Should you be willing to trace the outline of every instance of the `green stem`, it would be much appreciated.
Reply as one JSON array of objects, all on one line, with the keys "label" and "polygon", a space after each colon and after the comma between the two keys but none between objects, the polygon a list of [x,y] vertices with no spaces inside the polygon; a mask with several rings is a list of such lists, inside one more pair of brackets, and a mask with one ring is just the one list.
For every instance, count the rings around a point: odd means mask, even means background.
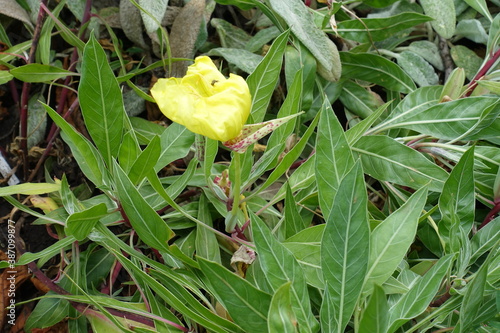
[{"label": "green stem", "polygon": [[231,232],[233,231],[237,222],[237,216],[239,209],[240,198],[241,186],[241,154],[234,152],[233,155],[234,171],[234,175],[232,187],[232,193],[233,201],[231,213],[229,218],[226,223],[226,231]]}]

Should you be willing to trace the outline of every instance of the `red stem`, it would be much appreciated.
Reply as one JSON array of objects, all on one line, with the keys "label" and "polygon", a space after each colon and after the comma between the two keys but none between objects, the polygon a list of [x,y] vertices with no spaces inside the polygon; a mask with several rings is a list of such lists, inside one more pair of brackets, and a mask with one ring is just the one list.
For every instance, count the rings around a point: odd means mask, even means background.
[{"label": "red stem", "polygon": [[[20,144],[22,155],[23,161],[24,177],[27,177],[28,173],[27,155],[28,155],[27,147],[28,111],[28,105],[31,83],[25,82],[23,84],[21,96],[20,115],[20,138],[21,136]],[[36,25],[35,30],[33,35],[33,39],[28,59],[27,64],[30,64],[34,62],[37,48],[39,42],[41,31],[45,17],[45,12],[42,8],[42,5],[46,6],[48,0],[42,0],[41,2]]]},{"label": "red stem", "polygon": [[470,96],[476,87],[478,83],[477,82],[488,72],[498,59],[500,56],[500,49],[498,49],[485,64],[480,70],[469,84],[468,87],[467,92],[465,96],[466,97]]}]

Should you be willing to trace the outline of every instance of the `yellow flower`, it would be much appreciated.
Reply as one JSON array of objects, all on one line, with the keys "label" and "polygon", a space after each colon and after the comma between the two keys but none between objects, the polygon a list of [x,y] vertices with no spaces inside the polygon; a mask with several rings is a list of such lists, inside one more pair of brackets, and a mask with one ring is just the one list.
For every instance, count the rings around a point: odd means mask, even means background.
[{"label": "yellow flower", "polygon": [[187,74],[181,79],[175,78],[161,79],[152,87],[151,92],[161,111],[171,120],[185,126],[191,131],[219,141],[227,141],[239,135],[249,115],[251,107],[251,98],[247,82],[241,77],[232,73],[228,79],[222,75],[208,56],[196,57],[194,64],[188,67]]}]

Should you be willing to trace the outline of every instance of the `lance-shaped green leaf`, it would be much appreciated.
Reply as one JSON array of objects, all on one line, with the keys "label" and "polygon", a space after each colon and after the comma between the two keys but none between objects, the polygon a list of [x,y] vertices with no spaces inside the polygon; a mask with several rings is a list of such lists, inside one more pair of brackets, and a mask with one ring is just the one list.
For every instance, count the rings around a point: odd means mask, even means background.
[{"label": "lance-shaped green leaf", "polygon": [[280,75],[284,52],[288,41],[289,31],[287,30],[277,37],[266,55],[251,75],[246,79],[252,96],[252,107],[251,114],[254,122],[261,122],[264,118],[270,100]]},{"label": "lance-shaped green leaf", "polygon": [[77,75],[76,73],[53,66],[48,65],[36,64],[29,64],[27,65],[21,66],[14,68],[10,70],[10,74],[21,81],[34,83],[43,82],[53,81],[58,79],[63,78],[69,75]]},{"label": "lance-shaped green leaf", "polygon": [[[206,228],[196,227],[196,239],[195,243],[196,251],[197,256],[219,263],[221,263],[221,257],[220,253],[219,246],[215,233],[211,231]],[[213,227],[212,218],[206,196],[203,193],[200,197],[198,208],[198,214],[197,218],[208,226]]]},{"label": "lance-shaped green leaf", "polygon": [[101,203],[87,209],[71,214],[66,221],[65,231],[69,235],[73,235],[76,240],[80,241],[84,240],[101,218],[107,215],[107,208],[105,203]]},{"label": "lance-shaped green leaf", "polygon": [[465,293],[460,312],[460,328],[459,332],[468,332],[475,328],[472,324],[478,315],[480,307],[484,300],[483,294],[484,294],[487,283],[488,267],[489,267],[488,263],[484,263],[476,273],[473,280],[467,285],[467,290]]},{"label": "lance-shaped green leaf", "polygon": [[363,313],[359,326],[359,333],[386,333],[387,331],[388,318],[389,314],[388,312],[389,308],[385,293],[383,288],[375,284],[372,294],[368,303]]},{"label": "lance-shaped green leaf", "polygon": [[291,299],[291,281],[278,288],[273,296],[269,310],[268,321],[268,332],[273,333],[293,333],[297,332],[297,328],[294,324],[296,321],[293,313]]},{"label": "lance-shaped green leaf", "polygon": [[398,32],[432,20],[432,18],[415,12],[405,12],[394,16],[379,18],[358,18],[351,20],[347,20],[339,22],[336,30],[342,38],[356,41],[362,43],[367,43],[377,41],[382,41],[397,34]]},{"label": "lance-shaped green leaf", "polygon": [[81,110],[85,121],[86,126],[94,142],[102,154],[109,167],[112,165],[111,160],[118,155],[120,145],[123,132],[124,123],[123,118],[125,114],[122,95],[120,88],[111,68],[108,60],[104,51],[93,35],[92,35],[84,50],[79,89],[79,98]]},{"label": "lance-shaped green leaf", "polygon": [[382,285],[394,272],[405,255],[413,242],[416,234],[419,218],[427,198],[427,188],[423,187],[412,195],[406,203],[388,217],[374,229],[370,236],[370,246],[369,267],[364,288],[365,291],[371,291],[374,284]]},{"label": "lance-shaped green leaf", "polygon": [[184,126],[177,123],[173,123],[166,128],[160,136],[161,148],[161,154],[154,168],[156,173],[157,172],[173,161],[186,156],[195,139],[195,135]]},{"label": "lance-shaped green leaf", "polygon": [[252,234],[257,250],[259,261],[265,276],[271,287],[275,291],[287,282],[291,282],[291,290],[292,306],[301,332],[316,332],[319,326],[311,310],[309,295],[303,271],[300,265],[293,256],[271,233],[268,227],[254,214],[250,212],[250,217],[252,229]]},{"label": "lance-shaped green leaf", "polygon": [[412,79],[397,65],[384,57],[368,53],[361,53],[357,54],[348,52],[340,52],[340,56],[342,63],[342,77],[347,78],[360,79],[366,81],[375,83],[390,90],[396,91],[404,93],[408,93],[416,89],[416,87]]},{"label": "lance-shaped green leaf", "polygon": [[267,328],[267,317],[271,302],[271,295],[268,294],[255,287],[247,281],[217,263],[199,257],[197,259],[201,269],[209,283],[211,289],[221,302],[226,309],[233,320],[237,324],[247,332],[251,333],[253,332],[258,333],[265,332]]},{"label": "lance-shaped green leaf", "polygon": [[33,195],[49,193],[61,190],[60,189],[60,184],[54,183],[25,183],[21,184],[2,187],[0,189],[0,197],[11,195],[19,194],[26,195]]},{"label": "lance-shaped green leaf", "polygon": [[392,121],[390,127],[408,128],[424,134],[431,135],[438,138],[452,140],[466,140],[477,139],[478,135],[495,121],[500,113],[500,103],[497,97],[480,96],[482,97],[471,97],[438,104],[426,109],[421,108],[417,111],[406,117],[399,117],[398,121]]},{"label": "lance-shaped green leaf", "polygon": [[130,179],[133,184],[137,184],[145,178],[147,174],[151,171],[157,162],[159,158],[161,153],[161,148],[159,136],[155,136],[150,142],[146,148],[139,154],[132,165],[128,174]]},{"label": "lance-shaped green leaf", "polygon": [[409,292],[402,296],[395,304],[390,307],[389,312],[390,316],[389,323],[389,328],[387,332],[392,333],[398,328],[410,319],[415,317],[423,313],[437,293],[443,279],[450,268],[453,261],[453,255],[448,255],[439,259],[429,271],[413,285]]},{"label": "lance-shaped green leaf", "polygon": [[141,195],[119,165],[115,161],[114,166],[116,186],[117,195],[124,212],[132,226],[142,241],[155,249],[169,252],[167,243],[174,234],[167,225]]},{"label": "lance-shaped green leaf", "polygon": [[441,191],[445,181],[448,177],[448,173],[438,166],[430,161],[422,154],[386,136],[363,136],[351,149],[360,155],[365,173],[379,180],[392,182],[414,188],[419,188],[429,183],[429,190],[439,192]]},{"label": "lance-shaped green leaf", "polygon": [[321,264],[325,282],[329,286],[330,298],[330,305],[323,302],[322,307],[326,306],[333,309],[333,318],[329,319],[323,317],[322,320],[333,320],[336,325],[331,325],[332,331],[340,333],[344,331],[353,313],[357,301],[362,289],[368,262],[369,248],[369,230],[366,187],[361,164],[358,160],[353,168],[348,172],[339,185],[331,211],[326,221],[326,225],[321,244]]},{"label": "lance-shaped green leaf", "polygon": [[296,37],[305,45],[318,61],[318,70],[324,78],[330,81],[336,81],[340,76],[341,68],[341,64],[338,51],[335,45],[314,23],[314,18],[309,10],[301,0],[291,0],[287,1],[277,0],[270,0],[269,3],[273,10],[285,20]]},{"label": "lance-shaped green leaf", "polygon": [[316,146],[316,179],[318,188],[319,202],[324,217],[327,220],[333,207],[333,201],[337,192],[340,183],[345,175],[354,166],[354,160],[348,143],[347,142],[343,129],[332,109],[328,99],[324,98],[320,119],[318,126],[318,132]]},{"label": "lance-shaped green leaf", "polygon": [[[474,166],[474,146],[465,152],[460,160],[453,169],[444,185],[443,190],[439,199],[439,208],[441,212],[441,220],[438,225],[440,234],[449,246],[452,239],[456,240],[460,238],[460,226],[468,234],[474,222],[475,210],[475,201],[474,178],[473,170]],[[459,249],[459,243],[453,242],[458,246],[451,246],[451,253]]]},{"label": "lance-shaped green leaf", "polygon": [[49,105],[44,105],[49,115],[57,126],[61,128],[63,140],[68,144],[74,157],[85,176],[98,187],[109,186],[109,174],[102,157],[100,153],[82,134],[78,132],[69,124],[55,111]]}]

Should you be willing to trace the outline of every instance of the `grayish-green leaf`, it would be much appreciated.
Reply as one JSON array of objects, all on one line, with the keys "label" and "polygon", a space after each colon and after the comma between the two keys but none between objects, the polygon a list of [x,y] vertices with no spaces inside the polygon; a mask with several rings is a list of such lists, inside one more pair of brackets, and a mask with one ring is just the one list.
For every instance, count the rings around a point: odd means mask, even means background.
[{"label": "grayish-green leaf", "polygon": [[455,34],[458,36],[464,37],[477,43],[482,44],[487,44],[488,40],[488,35],[480,21],[476,19],[471,19],[469,20],[462,20],[457,24]]},{"label": "grayish-green leaf", "polygon": [[268,316],[268,332],[273,333],[293,333],[297,332],[297,327],[294,325],[295,319],[292,308],[291,297],[291,282],[287,282],[277,289],[272,298]]},{"label": "grayish-green leaf", "polygon": [[466,77],[470,80],[472,80],[478,71],[482,64],[483,60],[472,50],[463,45],[456,45],[450,48],[450,53],[452,58],[457,67],[465,68]]},{"label": "grayish-green leaf", "polygon": [[260,62],[262,61],[263,57],[246,50],[242,49],[230,48],[213,48],[207,53],[208,55],[219,56],[223,57],[226,61],[237,66],[239,68],[248,74],[253,73]]},{"label": "grayish-green leaf", "polygon": [[341,70],[341,64],[338,52],[335,45],[314,23],[313,17],[303,2],[299,0],[291,0],[287,1],[277,0],[270,0],[269,2],[272,9],[285,20],[294,34],[309,50],[315,57],[322,68],[320,72],[324,78],[334,82],[340,78]]},{"label": "grayish-green leaf", "polygon": [[439,83],[439,79],[432,66],[419,55],[410,51],[403,51],[397,58],[398,63],[413,79],[419,86],[423,86],[436,85]]},{"label": "grayish-green leaf", "polygon": [[146,30],[149,34],[154,33],[160,26],[162,20],[165,14],[168,4],[168,0],[158,0],[154,1],[142,0],[138,0],[138,2],[142,8],[140,13]]},{"label": "grayish-green leaf", "polygon": [[438,46],[434,43],[430,41],[425,40],[416,41],[412,42],[409,46],[409,50],[419,55],[432,65],[439,70],[444,70],[444,66]]},{"label": "grayish-green leaf", "polygon": [[47,113],[42,103],[46,103],[43,95],[39,94],[35,94],[28,100],[28,120],[27,133],[28,137],[27,144],[29,149],[37,145],[44,139],[46,130],[47,122]]},{"label": "grayish-green leaf", "polygon": [[421,0],[420,3],[424,10],[425,14],[435,19],[431,23],[435,31],[442,37],[446,39],[451,38],[454,34],[456,22],[455,9],[453,0],[442,0],[438,1],[432,0]]}]

